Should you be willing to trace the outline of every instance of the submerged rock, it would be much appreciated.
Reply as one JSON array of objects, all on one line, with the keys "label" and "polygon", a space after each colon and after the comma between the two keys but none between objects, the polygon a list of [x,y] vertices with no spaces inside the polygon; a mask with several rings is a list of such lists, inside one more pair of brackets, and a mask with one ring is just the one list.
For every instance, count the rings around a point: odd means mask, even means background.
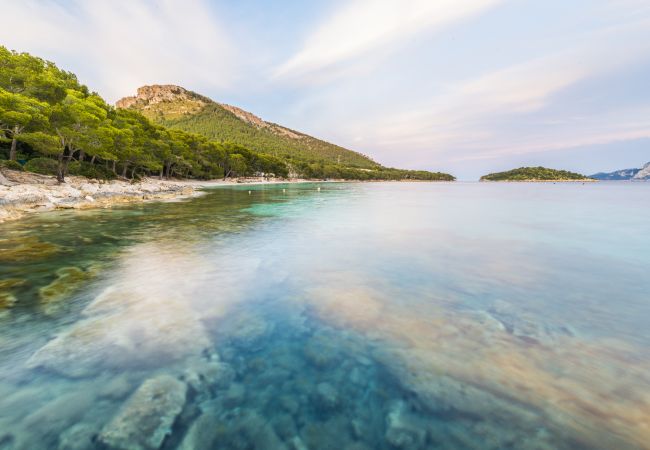
[{"label": "submerged rock", "polygon": [[317,384],[316,390],[316,394],[315,399],[317,404],[321,409],[328,410],[333,410],[337,408],[340,404],[340,399],[339,394],[336,388],[329,383],[325,382]]},{"label": "submerged rock", "polygon": [[277,415],[272,419],[272,424],[275,431],[282,439],[287,440],[296,435],[297,433],[297,428],[295,423],[291,415],[284,413]]},{"label": "submerged rock", "polygon": [[405,403],[401,401],[397,401],[392,404],[386,418],[386,440],[394,447],[402,449],[413,450],[422,448],[426,439],[426,430],[414,415],[409,414]]},{"label": "submerged rock", "polygon": [[17,303],[17,299],[13,294],[6,292],[0,292],[0,308],[0,313],[2,312],[1,310],[4,309],[10,308],[16,304]]},{"label": "submerged rock", "polygon": [[[43,367],[65,376],[76,378],[96,375],[104,369],[122,370],[126,367],[148,368],[159,367],[190,357],[196,357],[211,345],[203,326],[192,310],[179,299],[158,299],[135,295],[124,297],[118,290],[108,290],[86,309],[90,316],[77,322],[40,348],[27,362],[28,368]],[[165,308],[152,309],[157,301],[165,301]]]},{"label": "submerged rock", "polygon": [[23,279],[13,278],[9,278],[11,279],[0,280],[0,317],[3,313],[2,309],[8,309],[14,306],[18,301],[15,295],[10,291],[17,287],[23,286],[27,280]]},{"label": "submerged rock", "polygon": [[304,354],[306,358],[311,364],[320,369],[330,368],[337,364],[340,360],[340,352],[331,342],[331,338],[323,335],[315,335],[305,344]]},{"label": "submerged rock", "polygon": [[40,241],[37,236],[28,236],[11,239],[0,239],[0,262],[7,263],[11,263],[45,259],[61,251],[61,247],[55,244]]},{"label": "submerged rock", "polygon": [[21,286],[22,286],[28,281],[25,279],[14,278],[10,278],[8,279],[0,280],[0,291],[3,291],[15,288]]},{"label": "submerged rock", "polygon": [[[273,450],[287,450],[286,446],[277,435],[269,422],[256,411],[246,409],[236,408],[221,418],[221,423],[217,428],[219,431],[217,439],[219,445],[211,448],[238,449]],[[198,449],[202,447],[194,447]]]},{"label": "submerged rock", "polygon": [[95,446],[93,440],[94,436],[98,433],[95,427],[85,423],[78,423],[64,431],[59,438],[58,450],[92,450]]},{"label": "submerged rock", "polygon": [[191,389],[200,396],[205,396],[215,389],[220,389],[228,387],[235,377],[235,372],[229,364],[219,362],[218,358],[211,360],[201,360],[190,363],[188,368],[185,370],[183,378]]},{"label": "submerged rock", "polygon": [[242,312],[229,317],[227,323],[224,324],[222,330],[236,347],[250,351],[257,351],[264,343],[264,339],[272,330],[272,325],[259,315],[251,313]]},{"label": "submerged rock", "polygon": [[49,284],[39,289],[39,295],[42,302],[47,303],[57,302],[68,297],[78,289],[86,281],[95,275],[94,270],[84,271],[77,267],[63,267],[56,271],[57,278]]},{"label": "submerged rock", "polygon": [[122,374],[114,377],[102,384],[98,391],[98,395],[102,398],[105,398],[113,400],[120,400],[126,397],[133,389],[133,384],[126,374]]},{"label": "submerged rock", "polygon": [[192,424],[178,448],[178,450],[189,450],[210,449],[214,447],[217,443],[219,436],[224,433],[224,426],[217,416],[209,413],[204,413],[195,420]]},{"label": "submerged rock", "polygon": [[130,398],[118,413],[102,431],[97,440],[112,450],[150,450],[159,449],[167,435],[171,433],[171,427],[184,406],[186,398],[186,385],[169,375],[161,375],[146,380]]},{"label": "submerged rock", "polygon": [[315,421],[305,424],[300,431],[300,436],[305,447],[309,449],[346,449],[354,442],[350,432],[349,419],[344,415],[337,415],[326,421]]},{"label": "submerged rock", "polygon": [[232,383],[229,388],[225,393],[223,397],[223,401],[225,406],[229,408],[233,408],[239,406],[243,401],[246,395],[246,390],[244,385],[240,383]]},{"label": "submerged rock", "polygon": [[[56,442],[57,435],[80,421],[92,406],[95,401],[95,397],[94,393],[86,389],[82,388],[81,389],[61,394],[39,407],[30,414],[21,420],[21,424],[29,435],[31,441],[35,442],[52,440]],[[31,404],[32,409],[35,406]]]}]

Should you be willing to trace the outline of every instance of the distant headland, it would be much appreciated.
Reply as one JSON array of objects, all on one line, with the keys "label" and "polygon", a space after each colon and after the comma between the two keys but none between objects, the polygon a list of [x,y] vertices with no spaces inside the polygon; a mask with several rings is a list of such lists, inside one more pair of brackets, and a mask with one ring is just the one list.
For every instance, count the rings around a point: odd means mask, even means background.
[{"label": "distant headland", "polygon": [[600,172],[590,176],[592,178],[605,181],[623,181],[627,180],[634,181],[641,181],[650,180],[650,161],[641,168],[624,169],[611,172]]},{"label": "distant headland", "polygon": [[558,181],[563,182],[567,181],[571,182],[578,181],[596,181],[584,175],[577,173],[564,170],[557,170],[539,166],[537,167],[523,167],[507,171],[487,174],[481,177],[479,181],[498,181],[521,182],[541,182]]}]

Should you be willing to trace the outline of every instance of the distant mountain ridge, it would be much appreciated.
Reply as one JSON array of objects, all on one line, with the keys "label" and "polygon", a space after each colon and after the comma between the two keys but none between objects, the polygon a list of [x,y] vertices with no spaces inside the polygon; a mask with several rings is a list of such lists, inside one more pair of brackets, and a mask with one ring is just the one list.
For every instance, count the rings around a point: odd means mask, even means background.
[{"label": "distant mountain ridge", "polygon": [[275,156],[298,160],[309,163],[325,162],[366,169],[380,168],[380,165],[368,157],[357,152],[327,142],[274,123],[268,122],[253,114],[235,106],[220,103],[176,85],[151,85],[138,88],[137,95],[123,98],[115,102],[118,108],[137,110],[154,122],[165,126],[203,135],[211,139],[230,142],[248,147],[253,150]]},{"label": "distant mountain ridge", "polygon": [[650,180],[650,161],[641,168],[625,169],[612,172],[602,172],[589,176],[592,178],[605,181],[612,181],[635,180],[639,181],[646,180]]}]

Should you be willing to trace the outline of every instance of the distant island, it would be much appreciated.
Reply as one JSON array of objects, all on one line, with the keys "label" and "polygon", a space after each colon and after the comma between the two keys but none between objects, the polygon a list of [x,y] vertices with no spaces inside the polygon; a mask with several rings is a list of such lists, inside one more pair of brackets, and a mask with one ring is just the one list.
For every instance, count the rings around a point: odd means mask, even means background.
[{"label": "distant island", "polygon": [[540,167],[523,167],[503,172],[492,173],[481,177],[479,181],[502,181],[525,182],[565,181],[595,181],[584,175],[568,171],[551,169],[539,166]]},{"label": "distant island", "polygon": [[650,161],[641,168],[635,168],[618,170],[613,172],[600,172],[590,176],[592,178],[604,181],[622,181],[626,180],[635,181],[639,181],[650,180]]}]

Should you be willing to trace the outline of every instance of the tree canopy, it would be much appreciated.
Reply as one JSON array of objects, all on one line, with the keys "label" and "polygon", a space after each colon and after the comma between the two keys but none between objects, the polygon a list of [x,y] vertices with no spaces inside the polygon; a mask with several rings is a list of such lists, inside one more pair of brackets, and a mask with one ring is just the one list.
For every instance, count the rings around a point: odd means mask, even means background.
[{"label": "tree canopy", "polygon": [[[291,174],[312,178],[384,179],[454,179],[447,174],[389,169],[373,163],[366,168],[292,160],[275,147],[266,151],[252,150],[244,146],[212,139],[208,136],[155,124],[138,111],[115,108],[79,82],[74,74],[59,69],[55,64],[25,53],[18,53],[0,46],[0,158],[4,154],[11,160],[24,161],[46,157],[56,161],[56,176],[59,181],[64,181],[72,164],[76,171],[129,178],[144,176],[199,178],[205,179],[236,176],[269,176],[286,177]],[[43,162],[30,165],[36,167],[48,167]]]},{"label": "tree canopy", "polygon": [[588,180],[589,178],[580,174],[568,171],[551,169],[539,166],[540,167],[523,167],[504,172],[492,173],[481,177],[481,181],[551,181],[574,180]]}]

